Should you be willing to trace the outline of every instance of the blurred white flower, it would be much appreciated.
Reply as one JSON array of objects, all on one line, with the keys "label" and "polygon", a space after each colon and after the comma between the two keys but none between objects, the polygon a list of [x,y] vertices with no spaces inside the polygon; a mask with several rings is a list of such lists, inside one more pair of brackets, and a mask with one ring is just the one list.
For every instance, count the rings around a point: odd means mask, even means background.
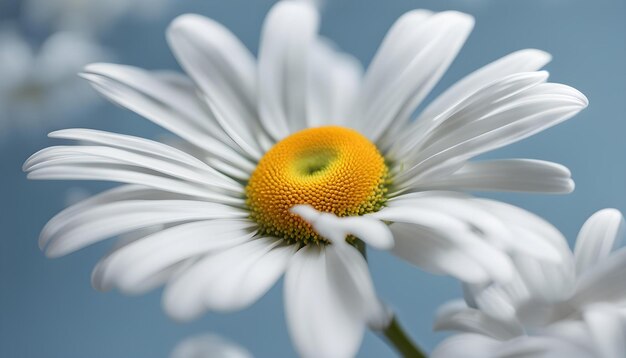
[{"label": "blurred white flower", "polygon": [[94,33],[109,30],[122,18],[126,16],[131,16],[143,18],[153,18],[162,14],[170,0],[24,0],[23,9],[25,19],[34,24],[57,30],[67,30],[85,33]]},{"label": "blurred white flower", "polygon": [[386,249],[432,272],[450,274],[473,284],[513,279],[514,267],[507,253],[519,251],[558,261],[558,252],[540,239],[530,245],[516,242],[506,226],[474,199],[457,191],[476,189],[565,193],[574,189],[569,170],[555,163],[519,159],[472,162],[473,157],[520,140],[569,119],[588,105],[586,97],[572,87],[548,82],[548,74],[540,70],[551,58],[540,50],[517,51],[470,74],[438,97],[413,121],[413,113],[453,61],[474,26],[473,17],[459,12],[410,11],[394,23],[365,75],[359,63],[318,35],[319,13],[307,1],[279,1],[270,11],[263,26],[258,61],[228,29],[211,19],[189,14],[176,18],[168,30],[168,43],[189,77],[104,63],[87,66],[84,75],[102,95],[170,130],[186,141],[182,151],[160,142],[96,130],[74,129],[52,132],[51,137],[89,142],[85,145],[49,147],[35,154],[23,165],[31,179],[107,180],[127,183],[69,208],[52,219],[43,230],[39,243],[49,257],[61,256],[110,237],[161,224],[166,229],[118,247],[93,270],[94,286],[104,290],[116,288],[128,293],[141,293],[165,283],[164,308],[174,319],[192,320],[208,310],[232,311],[253,305],[285,273],[285,306],[289,332],[299,353],[305,357],[350,357],[357,353],[366,327],[387,329],[392,316],[376,296],[366,261],[353,245]]},{"label": "blurred white flower", "polygon": [[252,354],[244,348],[225,338],[212,333],[206,333],[187,338],[178,344],[170,354],[170,358],[253,358]]},{"label": "blurred white flower", "polygon": [[467,287],[466,302],[455,301],[442,306],[436,318],[435,328],[441,330],[455,330],[465,332],[444,341],[434,352],[433,358],[472,357],[490,358],[519,356],[530,357],[570,357],[621,358],[626,357],[626,248],[621,247],[625,222],[620,212],[614,209],[604,209],[591,216],[581,229],[573,254],[567,247],[566,241],[558,231],[547,223],[521,209],[511,210],[494,205],[494,211],[507,217],[511,226],[516,226],[519,234],[517,238],[520,242],[541,235],[554,245],[562,254],[559,265],[523,255],[513,257],[517,270],[516,279],[505,285],[493,284],[481,287]]},{"label": "blurred white flower", "polygon": [[34,51],[30,44],[12,28],[2,28],[0,32],[0,101],[0,133],[6,134],[11,130],[47,129],[58,126],[67,117],[99,100],[94,91],[79,78],[78,73],[87,63],[97,60],[112,58],[108,52],[85,36],[79,34],[62,32],[53,35],[45,41],[38,51]]}]

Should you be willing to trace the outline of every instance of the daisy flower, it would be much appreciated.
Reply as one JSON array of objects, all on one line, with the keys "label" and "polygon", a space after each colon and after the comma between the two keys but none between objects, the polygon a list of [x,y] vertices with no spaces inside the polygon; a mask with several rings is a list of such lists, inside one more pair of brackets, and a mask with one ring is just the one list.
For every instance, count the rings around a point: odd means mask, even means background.
[{"label": "daisy flower", "polygon": [[433,357],[507,357],[520,356],[523,352],[525,357],[588,357],[617,358],[626,356],[626,285],[623,280],[626,269],[626,250],[621,246],[624,228],[624,220],[620,212],[614,209],[604,209],[591,216],[581,229],[573,253],[569,250],[563,236],[549,224],[518,208],[508,207],[498,203],[488,203],[513,226],[518,225],[520,240],[538,235],[544,236],[562,255],[560,263],[552,263],[522,255],[513,258],[517,269],[515,279],[505,285],[493,284],[482,287],[468,287],[466,294],[467,303],[456,301],[444,305],[439,311],[435,328],[466,332],[447,339],[435,350]]},{"label": "daisy flower", "polygon": [[190,320],[208,310],[229,311],[247,307],[262,295],[285,273],[285,305],[290,334],[300,355],[307,357],[350,357],[357,352],[366,324],[375,329],[397,329],[389,311],[377,299],[364,257],[354,247],[363,248],[363,243],[378,249],[392,249],[398,255],[430,271],[449,274],[473,284],[512,279],[514,269],[507,252],[522,251],[558,259],[549,245],[516,244],[505,225],[458,190],[498,190],[564,193],[574,189],[569,170],[555,163],[521,159],[469,162],[472,157],[522,139],[570,118],[587,105],[586,98],[572,87],[547,82],[547,73],[539,70],[551,57],[539,50],[524,50],[507,56],[467,76],[438,97],[413,121],[413,113],[450,65],[473,27],[473,18],[463,13],[416,10],[405,14],[392,26],[365,74],[356,60],[317,35],[319,18],[310,2],[280,1],[270,10],[263,27],[258,61],[222,24],[197,15],[184,15],[173,21],[166,36],[173,51],[189,78],[174,73],[152,72],[124,65],[93,64],[82,73],[102,95],[164,127],[182,139],[177,148],[147,139],[86,129],[55,131],[51,136],[90,144],[47,148],[29,158],[24,167],[31,179],[106,180],[127,183],[65,210],[50,221],[43,230],[39,243],[49,257],[61,256],[107,238],[150,226],[165,225],[163,230],[118,247],[98,264],[93,274],[93,286],[103,290],[117,288],[126,293],[140,293],[165,283],[164,308],[175,319]]},{"label": "daisy flower", "polygon": [[96,61],[111,58],[109,52],[87,37],[79,34],[62,32],[55,34],[46,40],[37,52],[14,28],[6,27],[0,30],[0,101],[0,133],[5,133],[13,129],[29,130],[38,129],[43,126],[50,127],[51,123],[98,102],[98,96],[75,74],[87,64]]}]

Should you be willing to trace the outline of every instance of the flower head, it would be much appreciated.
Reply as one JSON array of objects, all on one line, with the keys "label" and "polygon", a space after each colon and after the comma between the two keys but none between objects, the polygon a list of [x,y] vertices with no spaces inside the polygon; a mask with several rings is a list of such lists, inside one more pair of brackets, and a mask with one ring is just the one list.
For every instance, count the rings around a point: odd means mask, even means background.
[{"label": "flower head", "polygon": [[522,255],[513,257],[517,269],[515,279],[505,284],[467,287],[466,294],[467,304],[463,302],[452,302],[445,305],[439,311],[435,327],[439,329],[451,329],[466,332],[445,341],[435,350],[434,357],[457,357],[462,351],[464,356],[503,357],[534,349],[530,357],[567,356],[612,358],[623,357],[626,353],[626,289],[623,280],[626,263],[626,252],[621,245],[624,228],[624,220],[620,212],[614,209],[601,210],[588,219],[581,229],[573,253],[567,247],[566,241],[558,231],[545,222],[519,209],[498,207],[498,212],[510,217],[515,216],[516,222],[511,224],[519,227],[519,241],[535,235],[543,235],[560,253],[561,259],[555,262]]},{"label": "flower head", "polygon": [[378,211],[384,203],[388,184],[388,170],[384,159],[373,144],[354,130],[337,126],[326,126],[302,130],[279,142],[264,155],[251,175],[246,188],[247,202],[252,218],[258,225],[261,232],[295,242],[305,243],[323,240],[304,220],[288,212],[293,206],[305,203],[321,211],[331,213],[341,217],[362,215]]},{"label": "flower head", "polygon": [[24,164],[30,178],[110,180],[128,184],[98,195],[59,214],[43,230],[40,243],[49,256],[61,256],[114,235],[162,224],[164,229],[115,249],[99,263],[93,275],[94,285],[101,289],[117,288],[129,293],[142,292],[165,283],[164,303],[167,313],[180,320],[193,319],[207,310],[231,311],[251,305],[285,273],[285,306],[291,335],[300,354],[307,357],[333,356],[346,357],[356,354],[365,326],[383,329],[390,323],[390,313],[377,297],[365,261],[355,247],[363,242],[378,249],[392,249],[401,257],[431,271],[450,274],[475,284],[512,279],[514,265],[507,254],[519,250],[539,255],[557,255],[548,244],[548,252],[515,244],[507,227],[481,204],[459,190],[478,189],[568,193],[573,187],[569,171],[558,164],[531,160],[467,161],[474,156],[525,138],[567,119],[586,106],[586,98],[573,88],[547,82],[547,72],[537,72],[550,58],[536,49],[513,53],[469,75],[430,104],[414,122],[410,117],[456,56],[474,24],[470,16],[456,12],[413,11],[403,15],[391,29],[364,76],[358,62],[318,36],[318,12],[308,1],[279,1],[270,11],[263,27],[258,61],[223,25],[198,15],[184,15],[174,20],[167,33],[171,48],[190,79],[185,76],[110,64],[93,64],[82,73],[105,97],[148,118],[184,139],[175,147],[146,139],[83,129],[54,132],[52,137],[84,141],[87,145],[51,147],[35,154]]}]

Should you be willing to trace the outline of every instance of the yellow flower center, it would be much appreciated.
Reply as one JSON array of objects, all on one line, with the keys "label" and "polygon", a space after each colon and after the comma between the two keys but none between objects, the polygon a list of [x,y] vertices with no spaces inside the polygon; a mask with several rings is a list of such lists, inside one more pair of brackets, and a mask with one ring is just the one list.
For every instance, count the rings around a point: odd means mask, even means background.
[{"label": "yellow flower center", "polygon": [[327,126],[307,129],[291,135],[275,145],[265,154],[252,174],[246,188],[248,206],[251,212],[251,218],[258,224],[261,234],[279,237],[291,242],[317,243],[326,241],[318,236],[308,223],[289,211],[294,205],[308,204],[320,211],[332,213],[338,216],[352,216],[361,215],[379,210],[384,203],[388,184],[388,169],[383,157],[370,141],[355,131],[344,127]]}]

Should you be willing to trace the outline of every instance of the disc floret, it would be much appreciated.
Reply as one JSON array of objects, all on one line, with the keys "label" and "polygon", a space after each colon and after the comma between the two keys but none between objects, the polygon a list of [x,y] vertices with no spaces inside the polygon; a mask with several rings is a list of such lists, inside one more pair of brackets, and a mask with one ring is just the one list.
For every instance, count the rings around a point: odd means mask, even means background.
[{"label": "disc floret", "polygon": [[326,243],[324,239],[318,236],[308,223],[289,211],[294,205],[308,204],[320,211],[332,213],[340,217],[362,215],[379,210],[384,204],[389,182],[388,168],[383,157],[374,144],[354,130],[336,126],[327,126],[307,129],[293,134],[279,142],[266,153],[251,176],[246,188],[247,202],[252,218],[258,225],[261,234],[282,238],[292,243]]}]

